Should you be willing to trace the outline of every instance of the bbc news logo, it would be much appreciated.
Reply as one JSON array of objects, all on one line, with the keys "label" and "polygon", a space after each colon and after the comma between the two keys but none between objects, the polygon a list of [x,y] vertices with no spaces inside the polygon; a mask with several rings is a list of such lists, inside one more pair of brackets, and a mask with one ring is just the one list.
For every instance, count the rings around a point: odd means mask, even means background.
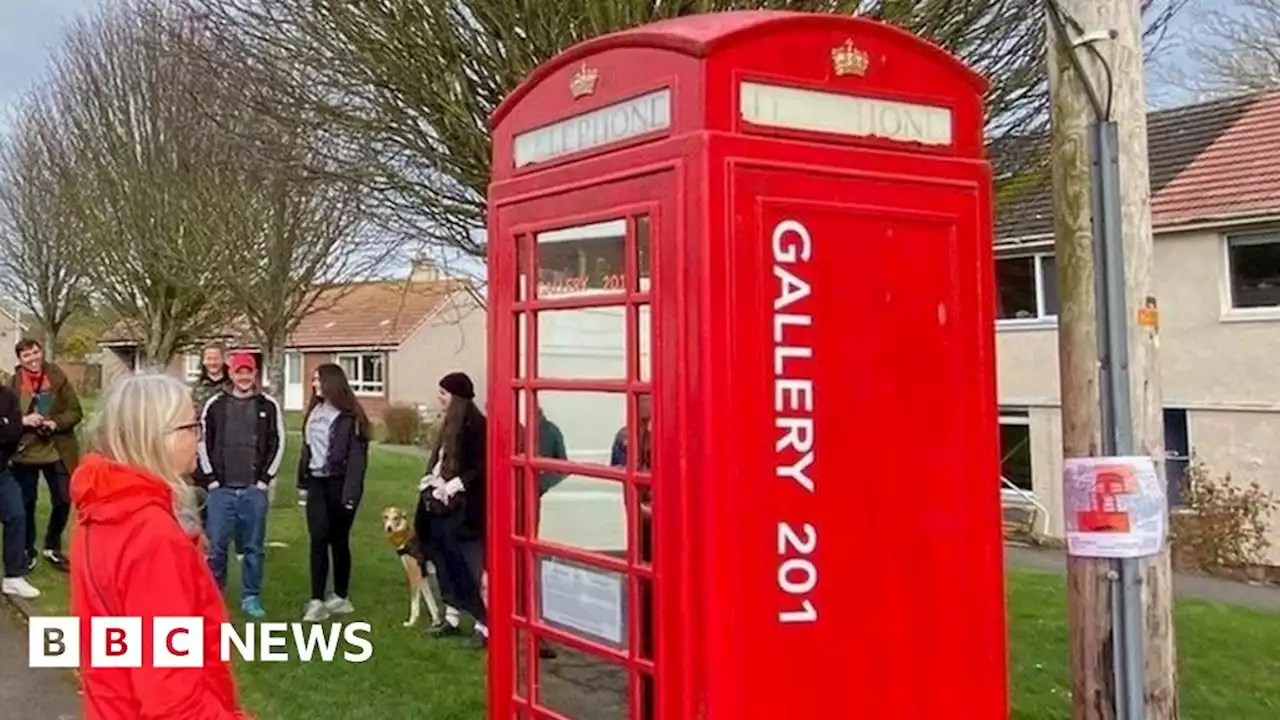
[{"label": "bbc news logo", "polygon": [[[220,625],[220,661],[231,662],[233,647],[242,662],[266,662],[312,661],[363,663],[372,658],[373,646],[369,639],[370,624],[362,622],[325,625],[302,623],[248,623],[242,632],[229,622]],[[89,668],[137,668],[143,666],[144,647],[151,647],[151,666],[163,668],[186,668],[203,667],[205,663],[205,623],[201,617],[157,617],[152,621],[149,633],[144,632],[144,620],[139,617],[93,617],[89,624]],[[29,623],[29,666],[44,668],[82,668],[82,620],[75,617],[31,617]]]}]

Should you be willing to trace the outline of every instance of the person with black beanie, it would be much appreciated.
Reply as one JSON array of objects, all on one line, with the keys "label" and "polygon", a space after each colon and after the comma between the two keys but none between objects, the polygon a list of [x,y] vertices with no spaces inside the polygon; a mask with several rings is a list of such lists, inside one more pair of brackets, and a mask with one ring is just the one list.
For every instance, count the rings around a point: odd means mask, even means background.
[{"label": "person with black beanie", "polygon": [[487,616],[483,592],[486,521],[486,418],[476,405],[474,384],[464,372],[446,374],[439,382],[439,400],[445,409],[437,441],[425,474],[419,484],[419,499],[415,514],[415,529],[425,557],[435,557],[442,596],[446,606],[445,621],[430,630],[437,637],[459,633],[459,611],[468,612],[475,620],[474,644],[478,649],[487,646]]}]

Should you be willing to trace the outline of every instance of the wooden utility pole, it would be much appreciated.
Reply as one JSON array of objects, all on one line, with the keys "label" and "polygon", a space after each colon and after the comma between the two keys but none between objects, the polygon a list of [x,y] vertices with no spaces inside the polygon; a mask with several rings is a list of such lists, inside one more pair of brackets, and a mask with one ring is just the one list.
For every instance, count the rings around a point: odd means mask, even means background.
[{"label": "wooden utility pole", "polygon": [[[1097,121],[1115,121],[1118,153],[1118,228],[1122,246],[1127,343],[1129,415],[1120,421],[1132,424],[1132,454],[1152,456],[1164,478],[1162,398],[1158,360],[1158,309],[1152,276],[1153,256],[1140,4],[1135,0],[1049,0],[1051,20],[1048,30],[1051,103],[1055,241],[1060,288],[1059,337],[1063,447],[1066,458],[1104,456],[1103,393],[1099,377],[1099,306],[1096,291],[1093,163],[1097,154],[1091,129]],[[1168,541],[1159,554],[1135,560],[1141,593],[1140,636],[1142,687],[1141,718],[1128,718],[1117,697],[1118,636],[1113,609],[1121,591],[1116,560],[1076,557],[1068,559],[1068,592],[1073,720],[1177,720],[1179,713],[1172,605],[1172,581]]]}]

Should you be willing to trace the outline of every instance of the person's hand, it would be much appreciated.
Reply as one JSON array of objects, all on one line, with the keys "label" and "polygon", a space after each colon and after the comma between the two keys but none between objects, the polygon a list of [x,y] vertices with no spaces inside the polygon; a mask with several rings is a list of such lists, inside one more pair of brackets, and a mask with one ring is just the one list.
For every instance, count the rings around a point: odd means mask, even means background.
[{"label": "person's hand", "polygon": [[212,481],[207,485],[208,490],[213,490],[218,488],[220,484],[218,481]]},{"label": "person's hand", "polygon": [[259,490],[264,491],[264,492],[268,490],[268,485],[264,482],[260,481],[255,483],[255,487]]},{"label": "person's hand", "polygon": [[43,416],[38,413],[31,413],[23,417],[22,422],[24,426],[35,428],[40,426],[44,421]]},{"label": "person's hand", "polygon": [[354,502],[345,502],[344,505],[345,510],[349,512],[353,512],[355,508]]},{"label": "person's hand", "polygon": [[56,423],[50,420],[44,420],[41,425],[41,426],[50,431],[53,431],[57,429]]}]

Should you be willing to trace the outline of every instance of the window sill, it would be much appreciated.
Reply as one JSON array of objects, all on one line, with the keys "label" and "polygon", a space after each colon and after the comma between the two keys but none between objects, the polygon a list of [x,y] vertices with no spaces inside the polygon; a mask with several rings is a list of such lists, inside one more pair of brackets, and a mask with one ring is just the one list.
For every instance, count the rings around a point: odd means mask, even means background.
[{"label": "window sill", "polygon": [[997,332],[1023,332],[1057,330],[1058,324],[1057,317],[1049,318],[1002,320],[996,320],[996,328]]},{"label": "window sill", "polygon": [[353,394],[358,397],[379,398],[385,396],[385,390],[380,389],[375,391],[365,390],[353,390]]},{"label": "window sill", "polygon": [[1256,308],[1230,309],[1221,315],[1220,322],[1226,323],[1280,322],[1280,307],[1269,308]]}]

